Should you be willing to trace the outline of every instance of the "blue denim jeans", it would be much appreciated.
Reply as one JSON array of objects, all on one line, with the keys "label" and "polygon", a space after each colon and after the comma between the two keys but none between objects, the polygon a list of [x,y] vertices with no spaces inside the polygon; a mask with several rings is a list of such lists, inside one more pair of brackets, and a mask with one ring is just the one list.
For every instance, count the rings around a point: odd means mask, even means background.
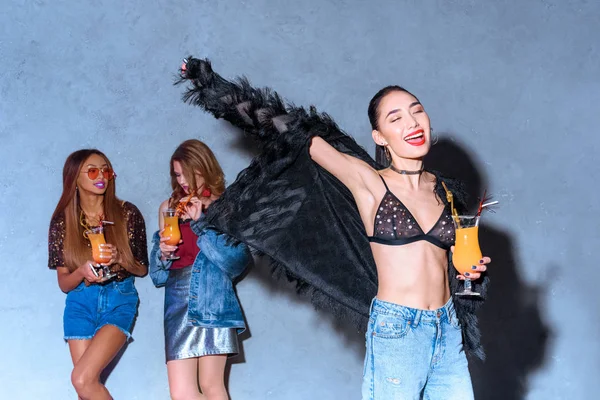
[{"label": "blue denim jeans", "polygon": [[431,400],[472,400],[474,396],[466,356],[463,350],[461,329],[451,299],[439,310],[419,310],[379,300],[375,298],[372,303],[368,329],[366,336],[366,353],[363,376],[362,399],[393,400],[399,399],[406,400],[420,399]]},{"label": "blue denim jeans", "polygon": [[63,318],[64,340],[80,340],[91,339],[101,327],[108,324],[116,326],[129,338],[131,337],[131,328],[136,315],[139,300],[132,276],[120,282],[112,281],[102,285],[97,284],[86,286],[83,282],[67,294]]}]

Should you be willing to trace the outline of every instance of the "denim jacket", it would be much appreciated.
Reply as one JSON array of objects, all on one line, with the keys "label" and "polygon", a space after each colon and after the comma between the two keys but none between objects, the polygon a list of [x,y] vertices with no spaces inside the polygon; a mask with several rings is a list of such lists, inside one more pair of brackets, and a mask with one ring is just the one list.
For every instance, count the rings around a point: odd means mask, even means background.
[{"label": "denim jacket", "polygon": [[160,241],[160,236],[158,231],[156,231],[153,236],[152,241],[152,249],[150,254],[149,269],[149,274],[151,278],[153,283],[157,288],[165,286],[169,275],[169,271],[172,261],[161,260]]},{"label": "denim jacket", "polygon": [[[245,271],[251,257],[248,247],[244,243],[236,244],[227,243],[229,237],[207,226],[202,219],[191,223],[191,228],[198,237],[197,243],[200,250],[192,267],[188,308],[188,320],[191,325],[210,328],[237,328],[239,334],[246,329],[239,301],[233,287],[233,281]],[[150,261],[149,275],[157,288],[165,285],[167,281],[170,267],[172,262],[161,260],[160,243],[160,237],[157,231],[153,237],[153,244]]]}]

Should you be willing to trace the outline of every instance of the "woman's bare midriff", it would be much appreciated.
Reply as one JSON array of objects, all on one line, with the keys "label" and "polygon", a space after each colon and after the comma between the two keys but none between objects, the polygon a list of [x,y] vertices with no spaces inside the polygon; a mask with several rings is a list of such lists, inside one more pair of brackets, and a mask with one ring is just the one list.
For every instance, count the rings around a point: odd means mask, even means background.
[{"label": "woman's bare midriff", "polygon": [[448,281],[448,260],[446,251],[426,241],[420,241],[400,246],[370,243],[377,268],[378,276],[378,288],[377,299],[413,308],[428,310],[437,309],[445,305],[450,296]]}]

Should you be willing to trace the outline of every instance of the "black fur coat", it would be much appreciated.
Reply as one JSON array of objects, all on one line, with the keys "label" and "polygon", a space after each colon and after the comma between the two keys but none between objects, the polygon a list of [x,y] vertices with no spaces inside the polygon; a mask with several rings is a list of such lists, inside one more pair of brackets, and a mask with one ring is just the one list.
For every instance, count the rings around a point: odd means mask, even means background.
[{"label": "black fur coat", "polygon": [[[184,95],[184,101],[201,107],[218,118],[223,118],[257,139],[260,147],[260,153],[229,187],[221,198],[211,205],[206,215],[207,221],[218,229],[270,257],[275,275],[295,281],[299,292],[307,293],[317,308],[329,310],[341,319],[351,322],[361,330],[366,330],[370,303],[377,291],[377,272],[367,235],[351,193],[339,180],[311,160],[309,146],[312,137],[320,136],[339,151],[357,157],[376,169],[382,168],[365,150],[339,128],[328,115],[319,113],[312,107],[308,109],[285,104],[278,94],[270,89],[253,88],[245,78],[227,81],[213,71],[209,61],[190,57],[179,81],[192,83]],[[489,278],[485,277],[473,283],[473,289],[483,294],[481,299],[454,297],[456,311],[463,328],[464,343],[466,350],[480,358],[484,358],[475,311],[485,297]],[[459,203],[465,196],[459,183],[436,174],[438,180],[446,183]],[[449,260],[450,289],[452,293],[460,290],[462,282],[455,278],[456,273]],[[443,189],[438,183],[436,190],[440,199],[446,201]]]}]

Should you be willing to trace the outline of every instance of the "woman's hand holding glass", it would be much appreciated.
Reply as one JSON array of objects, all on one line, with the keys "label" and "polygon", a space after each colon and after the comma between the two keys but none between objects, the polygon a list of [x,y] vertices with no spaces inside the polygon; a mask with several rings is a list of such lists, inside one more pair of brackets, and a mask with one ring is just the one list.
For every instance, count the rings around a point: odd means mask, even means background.
[{"label": "woman's hand holding glass", "polygon": [[455,244],[451,249],[453,254],[452,259],[454,267],[459,273],[458,278],[464,282],[464,290],[455,294],[462,296],[480,296],[481,294],[473,291],[471,282],[480,278],[482,272],[487,271],[487,264],[492,260],[488,257],[483,257],[479,244],[479,215],[472,216],[468,215],[459,216],[455,215],[453,219],[456,237]]},{"label": "woman's hand holding glass", "polygon": [[[171,241],[169,236],[163,236],[165,229],[163,229],[159,231],[160,237],[160,242],[159,247],[161,251],[161,259],[164,260],[168,260],[174,253],[178,248],[178,246],[176,245],[170,245],[165,242]],[[180,240],[179,243],[182,243],[182,240]]]},{"label": "woman's hand holding glass", "polygon": [[104,275],[102,269],[95,268],[95,262],[92,260],[88,260],[78,267],[77,271],[87,282],[91,283],[95,283],[103,281]]},{"label": "woman's hand holding glass", "polygon": [[107,259],[110,261],[98,263],[101,265],[104,266],[109,266],[118,262],[119,256],[116,246],[109,244],[104,243],[99,245],[100,254],[103,259]]},{"label": "woman's hand holding glass", "polygon": [[[469,279],[473,281],[479,279],[483,272],[487,271],[487,264],[491,263],[491,258],[483,256],[477,264],[472,266],[472,271],[457,275],[457,279],[462,280]],[[452,246],[450,251],[454,252],[454,246]]]}]

